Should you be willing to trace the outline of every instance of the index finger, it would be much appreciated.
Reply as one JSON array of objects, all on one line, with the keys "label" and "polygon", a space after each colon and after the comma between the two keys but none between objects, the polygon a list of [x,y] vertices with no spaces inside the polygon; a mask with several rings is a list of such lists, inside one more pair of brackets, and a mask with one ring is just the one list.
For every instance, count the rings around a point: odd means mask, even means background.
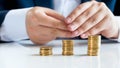
[{"label": "index finger", "polygon": [[81,14],[91,6],[92,6],[92,3],[91,2],[88,2],[84,3],[80,5],[73,11],[71,13],[65,20],[65,21],[67,24],[71,23]]}]

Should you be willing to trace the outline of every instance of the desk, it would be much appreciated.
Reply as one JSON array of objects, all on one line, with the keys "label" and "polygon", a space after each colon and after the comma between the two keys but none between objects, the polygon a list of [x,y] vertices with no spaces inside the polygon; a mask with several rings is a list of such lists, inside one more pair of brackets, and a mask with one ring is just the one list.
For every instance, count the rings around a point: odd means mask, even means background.
[{"label": "desk", "polygon": [[52,46],[53,48],[53,56],[39,56],[39,51],[40,47],[39,45],[35,45],[29,42],[24,42],[12,43],[8,43],[0,44],[0,68],[120,68],[120,43],[104,42],[101,47],[101,52],[99,56],[87,56],[87,41],[79,40],[75,40],[74,51],[74,55],[72,56],[63,56],[61,55],[62,51],[62,44],[61,40],[55,40],[45,45],[48,46]]}]

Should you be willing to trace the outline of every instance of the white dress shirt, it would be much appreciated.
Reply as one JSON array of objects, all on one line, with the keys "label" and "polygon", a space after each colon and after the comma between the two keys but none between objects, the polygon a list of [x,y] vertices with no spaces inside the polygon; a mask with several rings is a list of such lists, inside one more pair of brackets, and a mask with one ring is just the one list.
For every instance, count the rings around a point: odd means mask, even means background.
[{"label": "white dress shirt", "polygon": [[[9,11],[6,16],[4,20],[1,28],[0,29],[0,34],[1,40],[6,41],[18,41],[22,40],[27,39],[29,38],[26,31],[26,25],[25,23],[27,10],[28,12],[32,7],[31,8],[27,8],[14,10]],[[55,10],[66,17],[67,16],[75,9],[73,8],[75,8],[82,2],[79,0],[53,0],[54,4],[54,10]],[[118,37],[117,41],[120,41],[120,32],[119,34],[119,39]],[[120,17],[115,18],[117,19],[120,18]]]}]

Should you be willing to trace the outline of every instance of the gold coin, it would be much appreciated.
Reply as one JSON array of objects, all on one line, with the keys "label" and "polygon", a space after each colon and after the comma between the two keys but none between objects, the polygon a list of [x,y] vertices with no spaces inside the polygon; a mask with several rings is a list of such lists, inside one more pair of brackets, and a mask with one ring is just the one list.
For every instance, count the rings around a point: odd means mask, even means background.
[{"label": "gold coin", "polygon": [[88,54],[88,56],[97,56],[99,54]]},{"label": "gold coin", "polygon": [[41,45],[40,50],[48,50],[52,49],[52,47],[46,46],[42,46]]},{"label": "gold coin", "polygon": [[88,47],[88,49],[99,49],[101,47]]},{"label": "gold coin", "polygon": [[73,40],[62,40],[62,45],[63,43],[62,50],[63,50],[62,55],[67,56],[73,55]]},{"label": "gold coin", "polygon": [[47,46],[44,46],[40,47],[40,55],[43,56],[47,56],[52,55],[52,47]]},{"label": "gold coin", "polygon": [[73,51],[73,49],[63,49],[63,51]]},{"label": "gold coin", "polygon": [[51,54],[39,54],[42,56],[49,56],[53,54]]},{"label": "gold coin", "polygon": [[63,52],[62,55],[66,56],[73,55],[73,52]]},{"label": "gold coin", "polygon": [[98,55],[101,43],[101,36],[99,35],[91,35],[93,36],[89,36],[88,39],[88,55],[91,56],[97,56]]}]

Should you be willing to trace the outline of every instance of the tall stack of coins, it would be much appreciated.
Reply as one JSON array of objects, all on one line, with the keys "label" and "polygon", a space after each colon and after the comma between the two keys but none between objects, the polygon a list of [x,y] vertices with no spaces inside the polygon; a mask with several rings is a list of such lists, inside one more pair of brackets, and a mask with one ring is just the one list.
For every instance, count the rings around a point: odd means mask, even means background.
[{"label": "tall stack of coins", "polygon": [[67,56],[73,55],[73,40],[62,40],[63,46],[62,51],[63,49],[62,55]]},{"label": "tall stack of coins", "polygon": [[88,56],[95,56],[99,55],[100,51],[101,41],[101,36],[100,35],[97,35],[93,36],[89,36],[88,39]]},{"label": "tall stack of coins", "polygon": [[52,47],[47,46],[44,46],[40,47],[40,55],[43,56],[47,56],[52,55]]}]

